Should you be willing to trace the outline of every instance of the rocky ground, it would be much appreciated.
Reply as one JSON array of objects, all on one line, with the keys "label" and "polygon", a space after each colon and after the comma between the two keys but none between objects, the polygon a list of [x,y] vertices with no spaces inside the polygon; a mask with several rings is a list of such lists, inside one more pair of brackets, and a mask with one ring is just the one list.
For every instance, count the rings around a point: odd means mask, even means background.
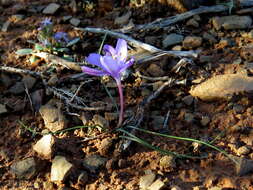
[{"label": "rocky ground", "polygon": [[[0,189],[47,189],[132,190],[138,189],[155,190],[169,189],[174,190],[189,190],[253,189],[253,117],[252,86],[253,50],[252,9],[245,7],[234,7],[230,15],[228,7],[221,5],[215,11],[183,17],[171,24],[164,24],[163,19],[179,15],[175,9],[155,2],[122,1],[115,4],[105,1],[94,2],[69,0],[61,1],[48,0],[44,1],[22,0],[10,1],[0,0],[0,7],[0,122]],[[115,45],[117,37],[108,34],[89,31],[84,27],[94,27],[124,33],[128,38],[130,56],[135,57],[135,63],[123,80],[125,104],[124,124],[116,131],[118,116],[116,106],[118,102],[118,92],[114,81],[108,77],[98,78],[81,73],[80,65],[85,65],[84,60],[90,53],[98,52],[104,38],[106,44]],[[44,51],[33,45],[38,42],[39,27],[45,18],[50,18],[53,23],[53,32],[64,31],[72,39],[78,39],[67,47],[67,51],[61,49]],[[136,126],[140,128],[164,134],[200,140],[196,142],[168,138],[136,130],[130,130],[128,126]],[[128,132],[147,142],[149,147],[132,141],[129,146],[122,136],[128,136]],[[202,144],[204,141],[226,152],[225,153]],[[149,28],[143,26],[157,19],[161,19]],[[161,151],[153,150],[159,147]]]}]

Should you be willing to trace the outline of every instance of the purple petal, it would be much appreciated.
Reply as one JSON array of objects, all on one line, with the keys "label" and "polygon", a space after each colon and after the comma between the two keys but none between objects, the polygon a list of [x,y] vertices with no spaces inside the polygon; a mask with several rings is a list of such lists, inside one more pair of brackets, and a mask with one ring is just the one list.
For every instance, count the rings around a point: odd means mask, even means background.
[{"label": "purple petal", "polygon": [[113,56],[113,58],[116,54],[116,51],[112,46],[108,45],[104,45],[103,50],[105,51],[105,55],[108,56]]},{"label": "purple petal", "polygon": [[121,65],[120,74],[122,72],[132,65],[133,65],[134,61],[134,58],[132,58],[125,63],[123,64],[125,65]]},{"label": "purple petal", "polygon": [[85,66],[82,66],[81,68],[83,72],[89,74],[89,75],[98,76],[103,76],[107,74],[104,72],[105,71],[90,68]]},{"label": "purple petal", "polygon": [[114,78],[119,78],[120,76],[120,72],[121,68],[120,66],[115,59],[114,59],[110,56],[101,56],[101,64],[104,70]]},{"label": "purple petal", "polygon": [[102,68],[100,61],[101,55],[94,53],[93,53],[89,54],[89,55],[86,59],[86,61],[90,64],[95,65]]},{"label": "purple petal", "polygon": [[118,39],[117,44],[115,50],[116,48],[116,52],[119,60],[122,61],[126,61],[127,57],[127,43],[126,41],[122,39]]}]

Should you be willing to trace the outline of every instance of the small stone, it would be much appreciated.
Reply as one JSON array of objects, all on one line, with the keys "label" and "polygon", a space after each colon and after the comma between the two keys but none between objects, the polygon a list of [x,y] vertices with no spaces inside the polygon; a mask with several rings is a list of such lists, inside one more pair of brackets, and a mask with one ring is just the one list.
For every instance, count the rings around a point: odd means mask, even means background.
[{"label": "small stone", "polygon": [[71,19],[73,17],[69,15],[67,16],[63,16],[62,20],[64,21],[62,22],[65,22]]},{"label": "small stone", "polygon": [[208,116],[204,116],[202,117],[200,122],[202,126],[207,126],[210,122],[210,118]]},{"label": "small stone", "polygon": [[201,63],[210,63],[213,59],[214,57],[210,55],[211,56],[205,55],[200,55],[199,60]]},{"label": "small stone", "polygon": [[191,19],[189,19],[186,24],[188,26],[192,26],[196,28],[200,27],[199,26],[199,23],[193,18]]},{"label": "small stone", "polygon": [[161,167],[166,168],[174,168],[176,165],[175,161],[175,157],[173,156],[165,155],[167,156],[164,156],[160,159],[159,164]]},{"label": "small stone", "polygon": [[114,23],[114,24],[119,25],[125,25],[129,22],[130,16],[131,18],[132,13],[133,12],[129,11],[127,13],[119,17],[115,18]]},{"label": "small stone", "polygon": [[24,76],[22,79],[22,81],[27,89],[29,90],[33,87],[37,80],[37,79],[33,77],[26,75],[28,76]]},{"label": "small stone", "polygon": [[108,121],[112,121],[117,120],[118,116],[118,113],[115,113],[105,112],[105,119]]},{"label": "small stone", "polygon": [[80,19],[76,18],[71,18],[69,22],[71,23],[69,24],[72,24],[74,26],[78,26],[80,23],[81,22]]},{"label": "small stone", "polygon": [[236,171],[237,175],[242,176],[247,174],[253,171],[253,161],[248,159],[236,157],[234,156],[231,157],[237,161],[236,166]]},{"label": "small stone", "polygon": [[24,19],[25,17],[25,15],[19,14],[15,14],[17,15],[12,15],[10,19],[13,23],[16,23]]},{"label": "small stone", "polygon": [[148,190],[160,190],[164,188],[165,187],[165,183],[159,179],[156,180],[156,181],[151,184],[148,188]]},{"label": "small stone", "polygon": [[194,19],[199,22],[200,20],[201,22],[201,17],[198,15],[194,15],[193,18]]},{"label": "small stone", "polygon": [[185,113],[184,120],[189,123],[192,123],[193,122],[195,117],[194,114],[190,113]]},{"label": "small stone", "polygon": [[236,104],[233,106],[233,110],[238,114],[243,113],[245,109],[244,108],[242,105]]},{"label": "small stone", "polygon": [[145,40],[146,43],[155,45],[157,41],[157,36],[147,36],[146,35]]},{"label": "small stone", "polygon": [[154,115],[152,117],[151,115],[152,121],[152,125],[154,130],[161,130],[163,128],[164,120],[165,120],[164,116]]},{"label": "small stone", "polygon": [[238,149],[237,149],[236,153],[238,156],[245,155],[249,154],[250,153],[250,149],[246,146],[242,146]]},{"label": "small stone", "polygon": [[37,152],[38,154],[47,159],[50,159],[52,155],[52,149],[55,142],[55,139],[52,134],[49,134],[44,136],[33,146],[33,150]]},{"label": "small stone", "polygon": [[60,7],[60,5],[55,3],[51,3],[43,10],[43,14],[47,14],[52,15],[56,13],[56,12]]},{"label": "small stone", "polygon": [[109,138],[105,138],[105,140],[104,138],[98,148],[99,153],[102,155],[107,155],[109,152],[110,148],[111,148],[113,143],[113,139]]},{"label": "small stone", "polygon": [[83,185],[85,185],[87,183],[88,179],[88,175],[86,171],[82,171],[80,175],[78,177],[78,181],[77,179],[78,184]]},{"label": "small stone", "polygon": [[182,46],[181,45],[177,45],[173,47],[172,50],[177,51],[182,51]]},{"label": "small stone", "polygon": [[46,181],[44,182],[43,183],[43,188],[45,189],[49,189],[47,190],[51,189],[54,189],[54,186],[52,182]]},{"label": "small stone", "polygon": [[222,27],[226,30],[241,29],[246,29],[250,27],[252,23],[252,21],[251,17],[247,16],[241,16],[234,15],[230,16],[216,17],[212,18],[212,23],[214,27],[216,30],[220,30]]},{"label": "small stone", "polygon": [[11,21],[7,20],[3,25],[1,31],[3,32],[7,32],[11,23]]},{"label": "small stone", "polygon": [[85,160],[84,158],[83,166],[89,170],[91,171],[89,172],[95,173],[97,169],[98,170],[100,167],[104,166],[107,160],[107,159],[102,157],[98,155],[89,155],[87,156],[86,156]]},{"label": "small stone", "polygon": [[61,108],[57,108],[50,102],[49,102],[45,105],[41,106],[40,110],[39,108],[39,113],[40,113],[44,121],[45,125],[46,128],[53,132],[64,129],[67,125],[67,121],[65,117],[60,109]]},{"label": "small stone", "polygon": [[103,117],[97,114],[96,113],[93,117],[92,121],[93,121],[95,125],[98,125],[102,127],[103,128],[109,128],[109,122]]},{"label": "small stone", "polygon": [[11,87],[8,91],[13,94],[16,95],[20,94],[25,92],[25,88],[23,82],[17,82],[12,86]]},{"label": "small stone", "polygon": [[0,114],[7,113],[7,110],[5,105],[4,104],[0,104]]},{"label": "small stone", "polygon": [[70,162],[67,161],[65,157],[61,156],[56,156],[52,161],[51,171],[51,175],[50,178],[52,182],[62,182],[66,178],[70,171],[73,166]]},{"label": "small stone", "polygon": [[207,32],[204,32],[203,35],[203,39],[208,41],[210,44],[214,44],[218,42],[217,41],[215,37],[211,34]]},{"label": "small stone", "polygon": [[29,179],[33,177],[36,173],[36,163],[34,158],[32,157],[16,162],[14,162],[11,166],[11,172],[15,174],[19,179]]},{"label": "small stone", "polygon": [[162,42],[163,46],[163,48],[166,48],[173,45],[179,44],[183,41],[184,37],[184,36],[174,33],[167,35],[163,40]]},{"label": "small stone", "polygon": [[202,38],[200,37],[192,36],[188,36],[184,39],[183,43],[183,47],[186,49],[191,49],[196,48],[200,46],[201,46],[202,42]]},{"label": "small stone", "polygon": [[156,177],[155,173],[153,173],[150,169],[150,172],[149,172],[145,175],[140,178],[139,185],[140,189],[146,189],[152,184]]},{"label": "small stone", "polygon": [[163,76],[164,75],[164,71],[162,69],[159,65],[152,63],[154,64],[150,64],[150,65],[147,69],[147,71],[151,76],[156,77]]},{"label": "small stone", "polygon": [[189,106],[190,105],[193,103],[194,98],[190,95],[186,96],[181,100],[185,103],[185,104]]}]

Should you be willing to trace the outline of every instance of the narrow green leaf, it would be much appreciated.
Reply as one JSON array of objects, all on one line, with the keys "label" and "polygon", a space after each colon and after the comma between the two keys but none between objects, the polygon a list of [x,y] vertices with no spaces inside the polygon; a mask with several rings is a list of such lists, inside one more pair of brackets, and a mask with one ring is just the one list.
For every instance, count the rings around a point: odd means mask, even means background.
[{"label": "narrow green leaf", "polygon": [[69,47],[75,44],[80,41],[80,38],[75,38],[69,42],[68,43],[66,46],[67,47]]},{"label": "narrow green leaf", "polygon": [[17,55],[22,55],[20,56],[24,55],[28,55],[32,53],[33,51],[33,50],[28,48],[26,49],[20,49],[15,52]]},{"label": "narrow green leaf", "polygon": [[44,47],[37,43],[35,45],[35,50],[41,51],[44,50]]}]

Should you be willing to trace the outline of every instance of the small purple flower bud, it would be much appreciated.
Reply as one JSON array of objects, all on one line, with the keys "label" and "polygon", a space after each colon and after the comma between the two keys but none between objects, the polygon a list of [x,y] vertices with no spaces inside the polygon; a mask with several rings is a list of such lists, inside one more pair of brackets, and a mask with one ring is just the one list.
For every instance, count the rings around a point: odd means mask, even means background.
[{"label": "small purple flower bud", "polygon": [[57,32],[54,34],[54,38],[56,41],[61,43],[62,42],[68,43],[69,41],[68,34],[64,32]]},{"label": "small purple flower bud", "polygon": [[42,21],[41,22],[41,26],[37,29],[40,30],[44,30],[42,29],[48,26],[48,25],[52,25],[52,23],[51,18],[46,18]]}]

